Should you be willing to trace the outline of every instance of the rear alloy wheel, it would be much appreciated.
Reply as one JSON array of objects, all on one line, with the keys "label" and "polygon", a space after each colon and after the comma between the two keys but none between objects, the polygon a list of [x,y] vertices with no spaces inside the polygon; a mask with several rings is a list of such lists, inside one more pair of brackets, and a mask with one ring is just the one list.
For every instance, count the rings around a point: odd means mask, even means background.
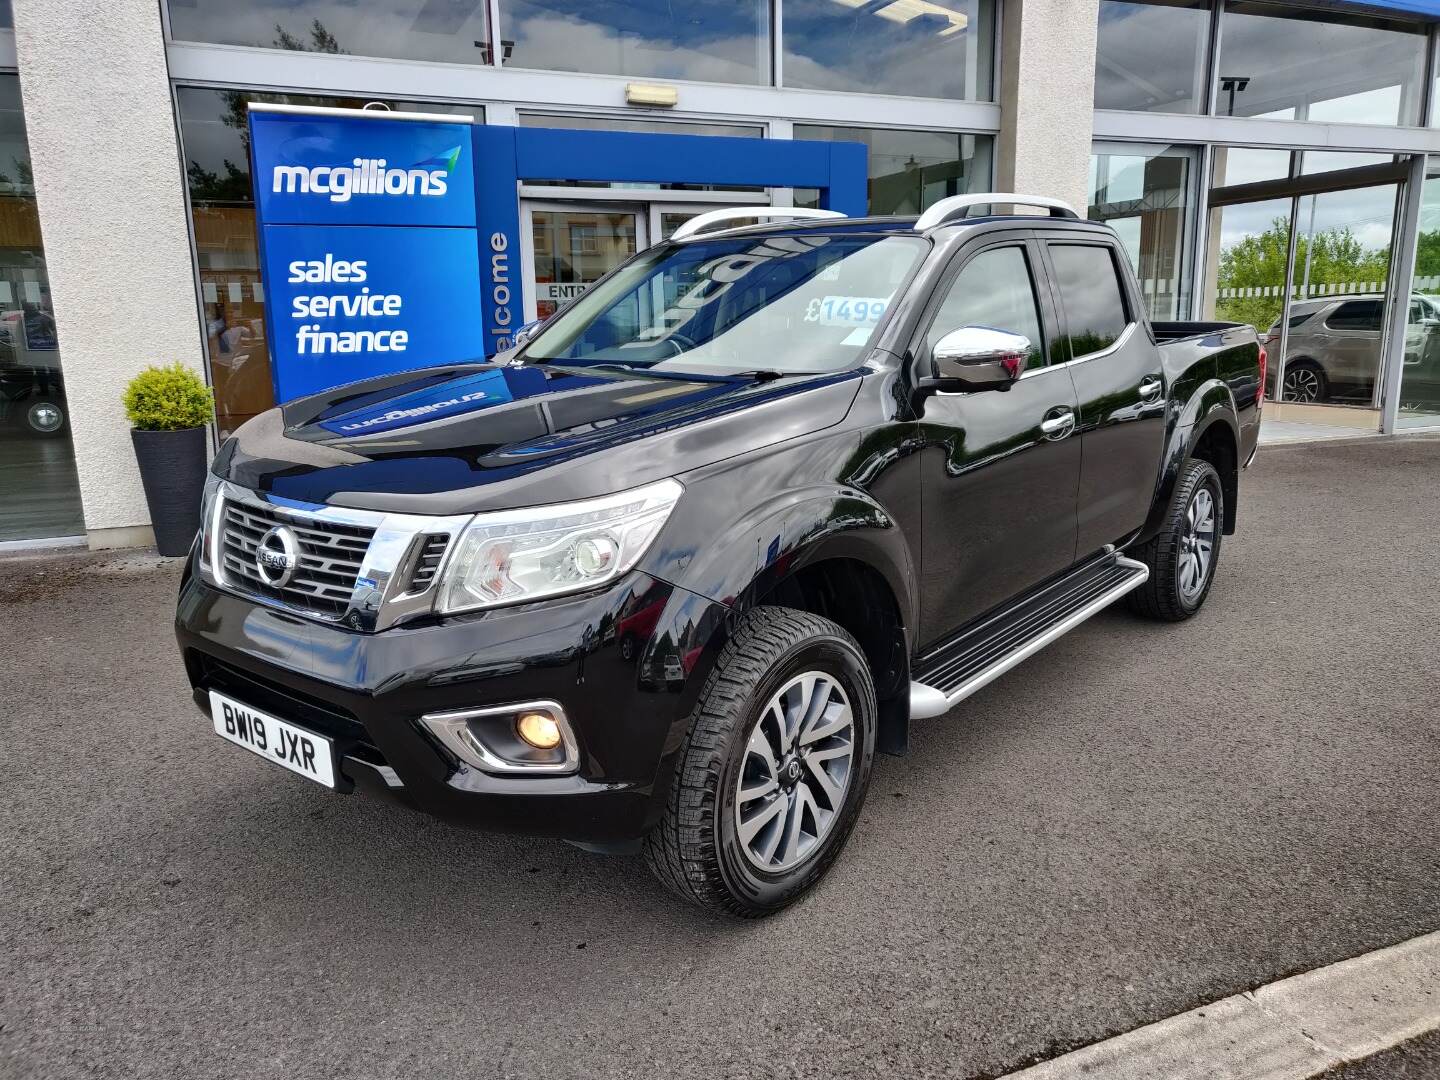
[{"label": "rear alloy wheel", "polygon": [[1161,529],[1150,541],[1124,553],[1149,565],[1150,579],[1126,596],[1129,607],[1142,615],[1164,621],[1181,621],[1194,615],[1202,606],[1214,580],[1222,539],[1224,515],[1223,491],[1219,475],[1209,462],[1191,458],[1182,468]]},{"label": "rear alloy wheel", "polygon": [[1208,488],[1202,486],[1196,490],[1187,508],[1181,538],[1181,548],[1176,561],[1177,585],[1181,596],[1191,603],[1196,603],[1209,583],[1218,531],[1215,500]]},{"label": "rear alloy wheel", "polygon": [[749,918],[770,914],[797,900],[821,878],[842,848],[863,803],[874,755],[877,711],[874,688],[866,661],[854,639],[835,623],[812,613],[778,607],[759,607],[745,614],[726,644],[702,690],[681,748],[664,815],[645,841],[645,853],[653,871],[674,893],[710,909]]},{"label": "rear alloy wheel", "polygon": [[1324,400],[1327,393],[1327,381],[1324,371],[1312,362],[1303,360],[1286,363],[1282,387],[1282,401],[1305,403],[1316,403]]}]

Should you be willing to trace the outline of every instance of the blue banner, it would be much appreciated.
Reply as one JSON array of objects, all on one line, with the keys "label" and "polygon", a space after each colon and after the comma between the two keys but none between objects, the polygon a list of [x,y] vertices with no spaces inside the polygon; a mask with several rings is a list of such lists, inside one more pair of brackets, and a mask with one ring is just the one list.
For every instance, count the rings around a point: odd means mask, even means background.
[{"label": "blue banner", "polygon": [[476,230],[473,151],[470,124],[409,120],[364,113],[342,116],[256,109],[250,113],[251,146],[272,372],[276,400],[281,402],[372,376],[484,358],[487,350],[481,315],[479,251]]}]

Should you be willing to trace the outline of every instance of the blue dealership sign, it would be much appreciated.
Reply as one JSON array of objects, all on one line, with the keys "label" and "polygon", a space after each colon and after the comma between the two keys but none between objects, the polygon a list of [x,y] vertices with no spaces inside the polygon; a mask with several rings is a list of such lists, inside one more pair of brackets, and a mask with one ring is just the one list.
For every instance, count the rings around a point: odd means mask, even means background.
[{"label": "blue dealership sign", "polygon": [[[866,213],[866,150],[861,144],[477,125],[456,116],[250,104],[252,170],[274,390],[280,402],[376,375],[484,359],[510,347],[525,310],[518,188],[525,181],[704,183],[754,187],[819,189],[821,205],[852,216]],[[473,398],[451,403],[417,403],[422,416],[475,405]]]},{"label": "blue dealership sign", "polygon": [[284,401],[364,378],[419,367],[480,359],[486,353],[481,315],[470,124],[351,114],[254,108],[249,118],[273,380],[277,401]]}]

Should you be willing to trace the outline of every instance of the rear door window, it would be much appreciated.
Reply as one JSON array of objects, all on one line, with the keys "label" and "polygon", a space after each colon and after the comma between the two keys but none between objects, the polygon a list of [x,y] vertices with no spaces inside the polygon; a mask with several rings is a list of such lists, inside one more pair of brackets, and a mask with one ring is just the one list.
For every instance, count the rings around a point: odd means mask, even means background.
[{"label": "rear door window", "polygon": [[1330,315],[1326,323],[1328,328],[1338,330],[1380,331],[1383,313],[1383,300],[1373,300],[1351,301],[1340,304]]},{"label": "rear door window", "polygon": [[1070,356],[1077,359],[1109,348],[1122,334],[1130,322],[1112,250],[1106,245],[1050,242],[1047,246],[1058,286]]}]

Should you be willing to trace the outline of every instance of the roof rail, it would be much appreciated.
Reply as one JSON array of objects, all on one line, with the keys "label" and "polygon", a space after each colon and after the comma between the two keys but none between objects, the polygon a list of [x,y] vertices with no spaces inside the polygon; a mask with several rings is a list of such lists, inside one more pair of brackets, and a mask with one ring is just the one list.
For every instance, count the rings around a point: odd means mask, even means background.
[{"label": "roof rail", "polygon": [[1048,209],[1052,217],[1079,219],[1080,215],[1068,203],[1051,197],[1013,193],[992,192],[960,195],[944,198],[923,212],[914,226],[916,231],[924,231],[968,216],[970,209],[976,206],[994,204],[1032,206]]},{"label": "roof rail", "polygon": [[779,207],[764,207],[752,205],[722,208],[700,214],[682,223],[669,238],[673,241],[681,241],[695,238],[699,233],[720,222],[750,218],[798,219],[805,218],[842,218],[846,216],[838,211],[811,208]]}]

